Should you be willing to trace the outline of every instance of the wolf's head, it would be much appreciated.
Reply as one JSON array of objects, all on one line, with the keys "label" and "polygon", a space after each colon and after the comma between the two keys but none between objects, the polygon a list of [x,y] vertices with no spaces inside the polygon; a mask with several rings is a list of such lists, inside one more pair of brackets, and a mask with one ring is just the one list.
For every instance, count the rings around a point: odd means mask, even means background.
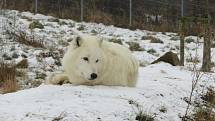
[{"label": "wolf's head", "polygon": [[72,50],[68,50],[70,51],[74,54],[72,59],[73,63],[72,64],[74,65],[67,65],[72,67],[74,69],[74,73],[85,81],[91,81],[96,80],[101,76],[100,74],[104,60],[103,52],[101,48],[103,43],[102,39],[95,36],[81,36],[83,37],[78,37],[72,41],[71,46],[72,46]]}]

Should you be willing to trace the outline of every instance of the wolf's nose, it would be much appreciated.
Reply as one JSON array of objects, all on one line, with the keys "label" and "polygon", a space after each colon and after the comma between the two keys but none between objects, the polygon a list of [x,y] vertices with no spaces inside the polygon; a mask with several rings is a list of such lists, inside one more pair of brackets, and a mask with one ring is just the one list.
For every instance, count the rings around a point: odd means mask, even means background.
[{"label": "wolf's nose", "polygon": [[92,81],[93,80],[97,78],[97,74],[96,73],[92,73],[91,76]]}]

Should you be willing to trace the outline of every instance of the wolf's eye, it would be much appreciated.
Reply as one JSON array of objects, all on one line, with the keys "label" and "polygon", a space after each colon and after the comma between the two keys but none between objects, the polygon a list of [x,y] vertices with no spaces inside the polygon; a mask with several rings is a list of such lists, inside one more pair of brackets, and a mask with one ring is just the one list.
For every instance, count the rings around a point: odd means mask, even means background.
[{"label": "wolf's eye", "polygon": [[89,57],[83,57],[83,60],[88,61],[89,61],[88,58]]},{"label": "wolf's eye", "polygon": [[97,64],[99,60],[97,58],[96,62]]}]

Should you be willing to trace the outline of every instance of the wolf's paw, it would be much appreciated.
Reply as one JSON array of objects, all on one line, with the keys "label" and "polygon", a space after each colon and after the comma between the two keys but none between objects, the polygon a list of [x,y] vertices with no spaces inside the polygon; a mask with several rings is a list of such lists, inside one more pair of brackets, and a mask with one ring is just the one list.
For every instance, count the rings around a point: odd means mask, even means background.
[{"label": "wolf's paw", "polygon": [[47,84],[61,85],[64,83],[68,82],[68,76],[65,74],[52,74],[47,78],[46,83]]}]

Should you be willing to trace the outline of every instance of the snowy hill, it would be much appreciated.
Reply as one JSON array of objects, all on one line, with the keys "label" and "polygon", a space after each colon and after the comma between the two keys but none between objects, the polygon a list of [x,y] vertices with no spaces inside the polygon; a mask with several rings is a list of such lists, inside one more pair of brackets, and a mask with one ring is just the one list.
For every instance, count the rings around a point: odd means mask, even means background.
[{"label": "snowy hill", "polygon": [[[154,114],[159,121],[178,121],[180,120],[178,116],[181,112],[183,114],[187,103],[182,98],[188,95],[191,84],[190,73],[187,71],[178,67],[173,67],[169,64],[161,63],[154,65],[148,66],[140,69],[140,74],[137,88],[117,87],[95,86],[79,86],[65,85],[61,86],[45,85],[41,85],[40,87],[21,91],[14,93],[3,95],[0,96],[0,119],[7,121],[20,121],[18,120],[27,121],[50,121],[61,115],[63,116],[63,121],[69,120],[70,121],[94,121],[98,120],[105,121],[131,121],[135,119],[135,113],[137,109],[129,103],[129,100],[135,101],[142,105],[143,110],[150,114]],[[166,108],[167,112],[162,114],[159,110],[162,106]]]},{"label": "snowy hill", "polygon": [[[188,97],[191,89],[192,77],[190,57],[195,57],[195,52],[197,51],[199,61],[198,66],[201,66],[203,40],[196,37],[189,37],[191,42],[186,41],[185,50],[185,57],[186,61],[184,67],[175,67],[165,63],[160,63],[151,65],[150,63],[168,51],[172,51],[179,54],[179,39],[176,33],[169,33],[153,32],[142,30],[136,30],[134,31],[101,24],[89,23],[79,23],[71,20],[57,19],[50,16],[46,16],[39,14],[34,15],[28,12],[8,11],[7,16],[0,16],[0,21],[15,32],[25,32],[26,36],[30,38],[34,37],[37,40],[43,40],[45,48],[36,48],[19,43],[12,38],[1,31],[0,39],[5,40],[1,49],[6,51],[0,55],[3,59],[13,58],[17,64],[24,58],[28,60],[29,65],[26,71],[27,78],[17,78],[23,90],[14,93],[4,94],[0,94],[0,120],[5,121],[134,121],[138,112],[139,108],[143,111],[154,116],[157,121],[180,121],[179,116],[183,115],[187,104],[185,98]],[[74,29],[84,33],[100,35],[107,41],[114,40],[121,41],[123,45],[129,47],[128,42],[134,42],[139,44],[141,50],[134,50],[133,55],[138,58],[141,64],[139,71],[138,83],[136,88],[97,86],[74,86],[66,84],[61,86],[47,85],[42,84],[47,76],[53,73],[62,71],[62,67],[59,61],[62,57],[66,50],[70,40],[75,36]],[[201,89],[203,85],[207,85],[215,86],[215,80],[208,80],[206,75],[201,82],[199,88]],[[38,21],[45,27],[42,29],[35,28],[33,30],[28,27],[34,21]],[[155,43],[151,42],[149,36],[159,39],[162,42]],[[134,101],[141,106],[136,108],[135,105],[129,104],[129,101]],[[213,47],[212,52],[212,61],[215,61],[215,50]],[[8,18],[11,20],[15,19],[15,23],[8,25]],[[164,107],[166,109],[165,113],[159,110]],[[213,72],[211,76],[215,76]],[[198,42],[201,44],[196,44]]]}]

